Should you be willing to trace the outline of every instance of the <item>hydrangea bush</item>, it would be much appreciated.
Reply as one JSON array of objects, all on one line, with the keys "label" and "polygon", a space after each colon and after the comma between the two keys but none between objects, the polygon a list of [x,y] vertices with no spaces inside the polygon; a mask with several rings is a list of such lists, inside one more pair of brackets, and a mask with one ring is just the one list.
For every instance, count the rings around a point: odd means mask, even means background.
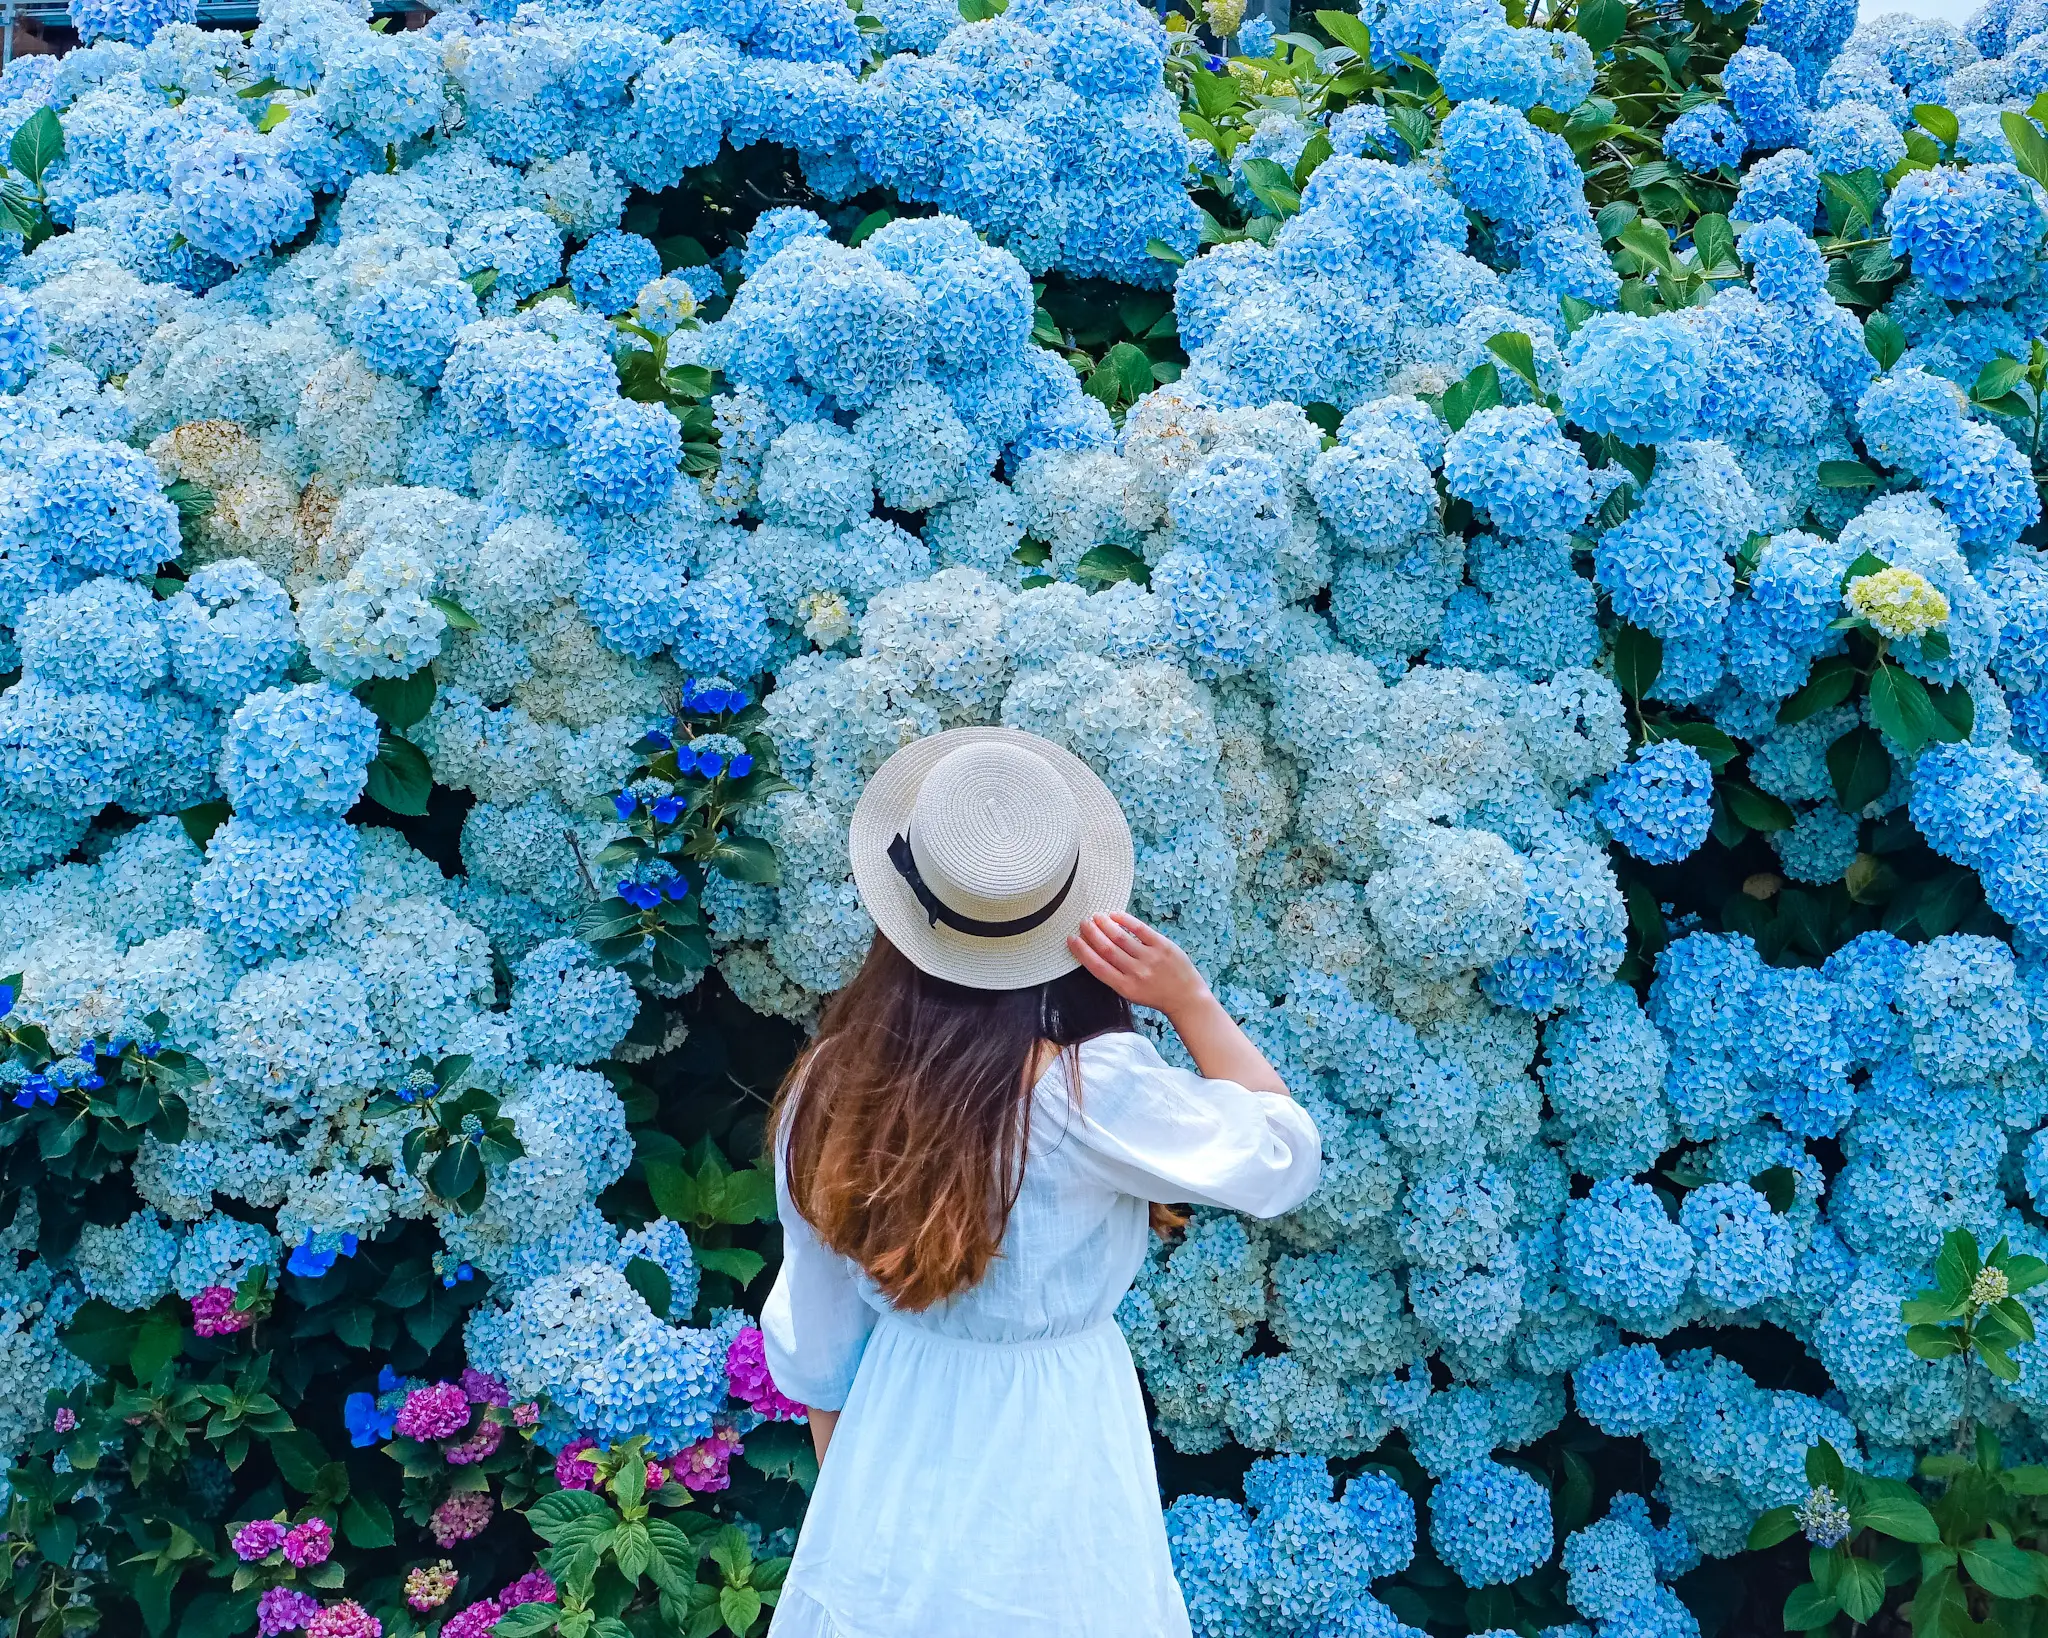
[{"label": "hydrangea bush", "polygon": [[151,3],[75,7],[83,45],[0,74],[0,1031],[8,1616],[46,1630],[367,1635],[764,1631],[813,1466],[749,1325],[775,1250],[759,1120],[780,1066],[869,945],[843,842],[861,784],[899,746],[946,727],[999,722],[1057,739],[1117,792],[1138,844],[1134,909],[1182,942],[1318,1119],[1321,1188],[1272,1224],[1205,1210],[1154,1249],[1120,1316],[1154,1409],[1176,1566],[1202,1638],[1527,1632],[1629,1638],[1867,1622],[1887,1601],[1944,1635],[2038,1594],[2048,1399],[2027,1293],[2047,1275],[2048,571],[2039,567],[2048,191],[2048,12],[1994,2],[1964,31],[1818,0],[1557,11],[1387,0],[1277,28],[1230,0],[1160,16],[1128,0],[800,0],[450,7],[394,27],[345,0],[267,0],[247,37]]}]

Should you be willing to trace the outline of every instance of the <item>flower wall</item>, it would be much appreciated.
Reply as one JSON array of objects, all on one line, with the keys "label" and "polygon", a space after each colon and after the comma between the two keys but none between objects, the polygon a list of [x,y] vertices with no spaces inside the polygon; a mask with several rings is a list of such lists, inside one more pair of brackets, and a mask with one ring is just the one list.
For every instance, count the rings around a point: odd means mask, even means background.
[{"label": "flower wall", "polygon": [[818,0],[446,9],[405,26],[332,0],[282,0],[244,37],[155,4],[75,6],[83,46],[0,75],[0,661],[0,1030],[8,1612],[67,1631],[90,1609],[153,1633],[760,1633],[815,1469],[750,1327],[776,1251],[759,1124],[780,1068],[869,944],[843,843],[865,777],[916,736],[995,721],[1055,738],[1104,775],[1137,838],[1136,911],[1180,939],[1318,1118],[1327,1158],[1317,1194],[1269,1225],[1204,1210],[1154,1253],[1120,1315],[1155,1413],[1177,1570],[1203,1638],[1812,1630],[1896,1610],[1944,1634],[2048,1598],[2033,1509],[2048,1401],[2027,1291],[2048,1276],[2047,715],[2048,572],[2039,566],[2048,19],[1994,3],[1964,31],[1827,4],[1526,7],[1402,0],[1297,21],[1069,0]]}]

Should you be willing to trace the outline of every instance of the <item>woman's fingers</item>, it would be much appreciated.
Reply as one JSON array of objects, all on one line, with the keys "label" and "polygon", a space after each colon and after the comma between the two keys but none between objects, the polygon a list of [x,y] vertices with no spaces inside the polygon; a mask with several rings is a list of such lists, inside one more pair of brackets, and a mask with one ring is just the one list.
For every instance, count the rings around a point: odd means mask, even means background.
[{"label": "woman's fingers", "polygon": [[1095,949],[1077,935],[1070,935],[1066,943],[1070,953],[1087,971],[1114,989],[1118,988],[1124,976],[1102,958]]},{"label": "woman's fingers", "polygon": [[1135,976],[1140,966],[1140,952],[1133,949],[1123,931],[1100,916],[1087,918],[1081,925],[1080,934],[1100,956],[1122,973]]},{"label": "woman's fingers", "polygon": [[1132,976],[1119,970],[1078,937],[1069,939],[1070,950],[1082,967],[1112,992],[1127,1001],[1134,1000],[1140,982]]},{"label": "woman's fingers", "polygon": [[1113,912],[1108,918],[1123,932],[1143,945],[1154,945],[1162,940],[1162,935],[1138,918],[1126,912]]}]

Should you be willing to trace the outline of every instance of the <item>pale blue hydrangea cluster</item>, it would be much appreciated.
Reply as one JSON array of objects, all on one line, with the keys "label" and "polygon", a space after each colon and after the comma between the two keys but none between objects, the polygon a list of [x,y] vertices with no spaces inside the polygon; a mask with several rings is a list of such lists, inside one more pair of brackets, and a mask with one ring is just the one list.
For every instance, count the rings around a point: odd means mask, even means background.
[{"label": "pale blue hydrangea cluster", "polygon": [[[730,148],[770,142],[795,150],[811,187],[836,200],[879,185],[966,219],[1039,273],[1053,267],[1149,285],[1169,283],[1173,269],[1146,249],[1154,239],[1193,253],[1201,221],[1182,184],[1194,152],[1162,73],[1168,38],[1156,13],[1132,0],[1019,0],[1003,17],[970,23],[943,8],[898,7],[872,37],[839,0],[688,1],[654,11],[617,4],[448,8],[421,31],[373,32],[367,12],[338,0],[267,0],[253,35],[239,44],[197,29],[190,0],[95,1],[75,22],[95,47],[92,73],[51,77],[31,67],[0,82],[0,142],[43,103],[59,107],[72,138],[50,188],[64,224],[125,223],[99,253],[202,290],[279,245],[295,244],[311,223],[315,200],[385,171],[391,150],[422,143],[461,151],[433,205],[462,274],[494,267],[498,300],[508,303],[561,281],[564,233],[581,245],[566,273],[577,298],[606,313],[621,312],[662,268],[647,240],[615,231],[627,186],[660,191]],[[410,317],[432,323],[432,302],[414,302]]]},{"label": "pale blue hydrangea cluster", "polygon": [[1415,1505],[1392,1478],[1370,1471],[1335,1485],[1324,1459],[1284,1455],[1254,1461],[1244,1478],[1245,1504],[1202,1495],[1184,1495],[1167,1510],[1167,1532],[1173,1563],[1197,1638],[1274,1638],[1300,1632],[1329,1638],[1373,1634],[1383,1638],[1415,1638],[1415,1631],[1371,1594],[1371,1583],[1407,1568],[1414,1556],[1417,1526]]}]

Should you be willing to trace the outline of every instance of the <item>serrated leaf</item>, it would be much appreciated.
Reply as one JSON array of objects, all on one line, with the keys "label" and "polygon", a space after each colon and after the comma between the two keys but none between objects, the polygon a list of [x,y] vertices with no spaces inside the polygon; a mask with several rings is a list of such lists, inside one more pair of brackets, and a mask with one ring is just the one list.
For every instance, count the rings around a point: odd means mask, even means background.
[{"label": "serrated leaf", "polygon": [[2031,1289],[2048,1280],[2048,1261],[2027,1254],[2017,1254],[2008,1258],[2002,1266],[2007,1277],[2009,1290],[2015,1294]]},{"label": "serrated leaf", "polygon": [[1817,480],[1821,487],[1833,489],[1851,489],[1881,487],[1885,481],[1883,475],[1861,462],[1853,460],[1836,460],[1819,462]]},{"label": "serrated leaf", "polygon": [[766,1266],[765,1258],[753,1251],[737,1247],[700,1248],[695,1256],[701,1268],[731,1277],[744,1289]]},{"label": "serrated leaf", "polygon": [[1149,585],[1150,567],[1140,555],[1126,548],[1112,545],[1099,545],[1089,549],[1078,562],[1075,571],[1077,582],[1093,588],[1105,587],[1124,580],[1141,585]]},{"label": "serrated leaf", "polygon": [[361,701],[390,728],[402,730],[419,722],[428,714],[435,696],[436,676],[432,662],[403,678],[376,678],[359,686],[356,692]]},{"label": "serrated leaf", "polygon": [[1614,671],[1616,684],[1628,698],[1639,701],[1649,696],[1662,670],[1663,646],[1660,638],[1640,628],[1623,623],[1617,632],[1614,653]]},{"label": "serrated leaf", "polygon": [[1826,764],[1840,804],[1846,812],[1856,813],[1881,796],[1890,785],[1892,773],[1891,758],[1878,734],[1872,728],[1860,726],[1834,741],[1826,751]]},{"label": "serrated leaf", "polygon": [[2016,167],[2025,175],[2042,186],[2048,187],[2048,139],[2028,116],[2013,110],[2001,114],[2000,127],[2014,155]]},{"label": "serrated leaf", "polygon": [[1911,109],[1914,121],[1945,147],[1952,150],[1958,138],[1959,126],[1956,115],[1946,107],[1939,104],[1918,104]]},{"label": "serrated leaf", "polygon": [[2031,1556],[2011,1542],[1988,1538],[1967,1543],[1961,1548],[1960,1559],[1962,1570],[1971,1580],[1995,1597],[2018,1599],[2034,1597],[2042,1593],[2042,1581]]},{"label": "serrated leaf", "polygon": [[1931,701],[1925,683],[1896,664],[1879,663],[1870,678],[1868,700],[1873,725],[1897,744],[1907,756],[1915,755],[1932,739],[1946,736],[1948,725]]},{"label": "serrated leaf", "polygon": [[1271,159],[1253,158],[1245,161],[1243,167],[1244,181],[1254,196],[1273,216],[1284,219],[1297,213],[1300,208],[1300,196],[1290,172]]},{"label": "serrated leaf", "polygon": [[29,116],[14,133],[9,148],[9,161],[12,167],[26,177],[32,186],[41,187],[47,170],[64,157],[65,140],[60,118],[54,110],[45,105]]},{"label": "serrated leaf", "polygon": [[1451,384],[1443,394],[1441,404],[1445,419],[1453,431],[1461,430],[1475,415],[1501,404],[1502,396],[1498,371],[1494,364],[1488,362],[1477,366],[1462,379]]},{"label": "serrated leaf", "polygon": [[499,1617],[488,1629],[493,1638],[539,1638],[556,1630],[559,1611],[553,1602],[534,1602],[516,1606]]},{"label": "serrated leaf", "polygon": [[630,1520],[617,1527],[613,1534],[610,1550],[622,1575],[635,1582],[648,1569],[653,1556],[653,1549],[643,1524],[637,1520]]},{"label": "serrated leaf", "polygon": [[1969,739],[1974,726],[1975,700],[1966,686],[1955,684],[1926,690],[1941,724],[1932,737],[1940,741],[1959,742]]},{"label": "serrated leaf", "polygon": [[1909,1350],[1918,1357],[1931,1360],[1953,1356],[1961,1351],[1960,1339],[1949,1330],[1926,1325],[1910,1326],[1906,1333],[1906,1344]]},{"label": "serrated leaf", "polygon": [[1668,736],[1694,747],[1717,772],[1739,756],[1741,749],[1725,731],[1710,723],[1691,721],[1666,723],[1662,729]]},{"label": "serrated leaf", "polygon": [[545,1541],[556,1543],[570,1526],[580,1521],[598,1521],[605,1530],[617,1521],[609,1505],[592,1491],[564,1489],[552,1492],[536,1501],[525,1511],[528,1524]]},{"label": "serrated leaf", "polygon": [[1494,335],[1485,342],[1486,349],[1524,381],[1536,393],[1541,395],[1544,390],[1538,378],[1533,343],[1529,335],[1516,331],[1507,331]]},{"label": "serrated leaf", "polygon": [[1675,276],[1679,271],[1672,252],[1668,234],[1661,224],[1647,219],[1639,219],[1621,231],[1617,238],[1619,244],[1655,269],[1661,276]]},{"label": "serrated leaf", "polygon": [[2026,365],[2002,354],[1986,362],[1980,370],[1971,391],[1971,397],[1981,403],[1998,399],[2009,393],[2025,378]]},{"label": "serrated leaf", "polygon": [[1786,725],[1796,724],[1844,702],[1850,697],[1861,677],[1861,670],[1854,660],[1844,654],[1824,658],[1815,664],[1806,683],[1779,708],[1777,721]]},{"label": "serrated leaf", "polygon": [[1748,1549],[1754,1551],[1764,1550],[1778,1545],[1798,1533],[1800,1529],[1796,1508],[1784,1506],[1765,1511],[1753,1524],[1747,1542]]},{"label": "serrated leaf", "polygon": [[442,613],[450,628],[459,631],[480,629],[480,622],[455,598],[438,595],[429,595],[428,602]]},{"label": "serrated leaf", "polygon": [[1708,213],[1700,216],[1693,224],[1692,237],[1703,271],[1739,277],[1741,270],[1734,231],[1727,217],[1718,213]]},{"label": "serrated leaf", "polygon": [[772,845],[762,838],[733,834],[721,838],[706,860],[708,865],[730,880],[766,886],[778,885],[781,879],[779,863]]},{"label": "serrated leaf", "polygon": [[1153,383],[1150,357],[1142,348],[1126,340],[1109,348],[1093,367],[1083,389],[1112,410],[1127,405],[1151,390]]},{"label": "serrated leaf", "polygon": [[1944,1235],[1935,1260],[1935,1272],[1938,1284],[1944,1295],[1960,1299],[1969,1292],[1982,1265],[1974,1234],[1966,1228],[1957,1227],[1950,1230]]},{"label": "serrated leaf", "polygon": [[1372,54],[1372,44],[1369,27],[1356,14],[1319,9],[1315,14],[1316,21],[1333,40],[1355,52],[1360,60],[1370,62]]},{"label": "serrated leaf", "polygon": [[1406,105],[1390,106],[1387,111],[1390,126],[1412,155],[1426,152],[1435,141],[1435,123],[1424,110]]},{"label": "serrated leaf", "polygon": [[1889,371],[1903,354],[1908,344],[1905,333],[1896,320],[1881,312],[1874,312],[1864,323],[1866,347],[1878,364],[1880,371]]},{"label": "serrated leaf", "polygon": [[1789,806],[1778,798],[1739,782],[1730,781],[1722,784],[1721,791],[1735,817],[1752,830],[1767,833],[1789,830],[1793,826],[1795,817]]},{"label": "serrated leaf", "polygon": [[760,1594],[751,1588],[728,1586],[719,1591],[719,1611],[728,1630],[739,1638],[750,1632],[753,1623],[759,1616],[763,1606]]},{"label": "serrated leaf", "polygon": [[389,1510],[383,1501],[373,1495],[356,1492],[343,1504],[340,1520],[342,1534],[351,1545],[365,1550],[392,1546],[395,1541],[395,1527]]},{"label": "serrated leaf", "polygon": [[1628,9],[1623,0],[1583,0],[1573,24],[1575,31],[1586,41],[1596,58],[1605,53],[1619,41],[1627,27]]},{"label": "serrated leaf", "polygon": [[391,812],[412,817],[426,814],[432,786],[431,768],[424,753],[415,745],[387,731],[381,741],[378,755],[370,765],[365,794]]},{"label": "serrated leaf", "polygon": [[1870,1529],[1891,1538],[1917,1544],[1932,1544],[1940,1540],[1940,1529],[1933,1515],[1925,1505],[1909,1494],[1886,1491],[1865,1496],[1852,1510],[1852,1521],[1856,1527]]},{"label": "serrated leaf", "polygon": [[1845,1486],[1845,1468],[1839,1453],[1827,1440],[1816,1440],[1805,1449],[1804,1470],[1809,1485],[1825,1486],[1839,1493]]},{"label": "serrated leaf", "polygon": [[1828,1626],[1841,1611],[1841,1606],[1835,1597],[1810,1582],[1797,1587],[1787,1598],[1783,1614],[1783,1624],[1788,1632],[1810,1631]]},{"label": "serrated leaf", "polygon": [[698,1553],[686,1534],[669,1520],[656,1517],[644,1521],[646,1534],[652,1553],[647,1569],[650,1576],[664,1592],[677,1596],[694,1583]]},{"label": "serrated leaf", "polygon": [[1851,1620],[1860,1624],[1868,1621],[1883,1604],[1885,1584],[1882,1572],[1869,1560],[1851,1556],[1842,1562],[1833,1595]]},{"label": "serrated leaf", "polygon": [[1837,235],[1846,237],[1858,234],[1871,224],[1882,201],[1883,185],[1875,171],[1865,168],[1846,175],[1829,172],[1822,173],[1821,180],[1830,226]]},{"label": "serrated leaf", "polygon": [[673,1296],[672,1283],[664,1268],[644,1256],[630,1259],[624,1271],[626,1282],[640,1294],[658,1319],[668,1319]]},{"label": "serrated leaf", "polygon": [[1155,237],[1147,239],[1145,247],[1148,254],[1156,259],[1176,267],[1185,265],[1187,258],[1173,246],[1164,240]]}]

